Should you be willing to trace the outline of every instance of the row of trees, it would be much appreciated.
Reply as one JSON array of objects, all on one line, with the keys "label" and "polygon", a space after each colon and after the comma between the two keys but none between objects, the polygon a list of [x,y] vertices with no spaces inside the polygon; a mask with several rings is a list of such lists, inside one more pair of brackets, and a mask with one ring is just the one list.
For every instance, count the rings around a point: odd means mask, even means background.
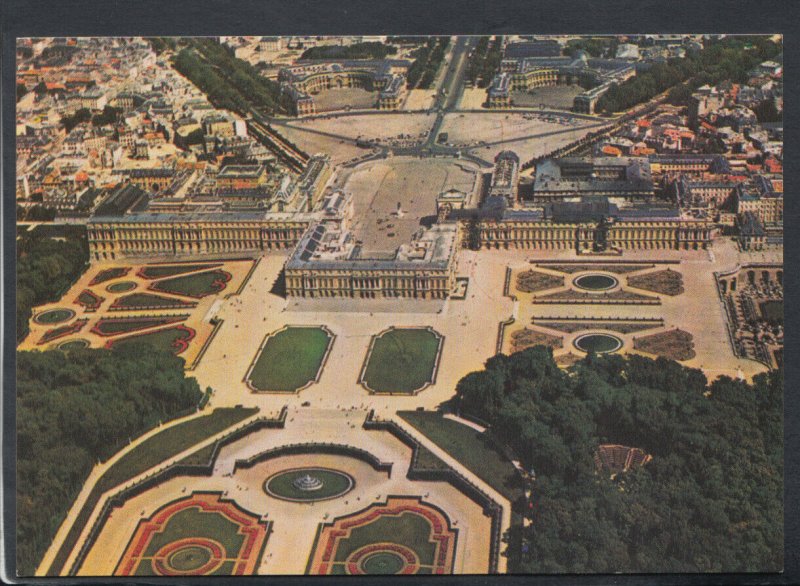
[{"label": "row of trees", "polygon": [[584,39],[575,39],[568,41],[563,54],[573,57],[580,51],[583,51],[592,57],[615,57],[619,43],[616,37],[592,37]]},{"label": "row of trees", "polygon": [[489,37],[484,36],[479,39],[467,66],[466,77],[472,84],[484,89],[489,86],[494,76],[499,69],[502,58],[504,41],[502,36],[495,36],[491,42]]},{"label": "row of trees", "polygon": [[19,575],[32,575],[92,468],[97,462],[108,458],[145,430],[198,404],[202,394],[195,379],[184,377],[182,359],[144,344],[117,350],[79,349],[66,353],[59,351],[17,352],[16,420],[17,424],[17,480],[16,493],[17,515],[17,562]]},{"label": "row of trees", "polygon": [[68,237],[62,240],[37,236],[26,232],[17,242],[17,276],[16,299],[17,341],[22,340],[28,334],[29,328],[28,323],[32,313],[32,307],[48,302],[55,301],[71,286],[84,271],[88,263],[88,250],[85,238]]},{"label": "row of trees", "polygon": [[301,59],[383,59],[390,55],[396,54],[398,50],[396,46],[379,42],[365,42],[344,46],[331,45],[312,47],[305,50],[301,56]]},{"label": "row of trees", "polygon": [[[525,468],[535,471],[530,529],[515,528],[525,545],[517,571],[536,573],[565,572],[724,572],[779,571],[783,563],[783,515],[782,370],[756,376],[752,384],[723,377],[709,384],[702,372],[664,359],[653,360],[638,356],[589,356],[568,373],[557,368],[550,349],[540,346],[509,356],[499,355],[487,361],[485,369],[467,375],[457,385],[457,404],[461,413],[488,421],[494,434],[515,451]],[[608,472],[596,473],[593,456],[598,445],[608,443],[639,447],[654,457],[649,464],[610,479]]]},{"label": "row of trees", "polygon": [[450,37],[430,37],[424,45],[415,50],[412,54],[414,59],[407,73],[407,88],[414,89],[418,87],[421,89],[429,89],[434,82],[436,73],[444,57],[448,45],[450,41]]},{"label": "row of trees", "polygon": [[175,68],[201,89],[217,108],[225,109],[237,112],[242,115],[247,115],[251,107],[273,114],[277,112],[286,113],[290,111],[290,101],[287,96],[281,95],[279,84],[260,75],[252,65],[234,56],[228,49],[211,39],[194,38],[189,40],[186,48],[182,49],[174,59]]},{"label": "row of trees", "polygon": [[596,110],[610,113],[622,111],[652,98],[670,88],[674,88],[668,95],[668,101],[674,104],[686,104],[692,92],[702,85],[709,84],[713,85],[728,80],[737,83],[743,83],[747,81],[750,72],[757,64],[778,54],[780,46],[764,37],[727,37],[719,42],[711,42],[701,51],[695,54],[689,53],[685,59],[675,59],[663,64],[656,64],[649,70],[639,74],[620,84],[613,84],[607,93],[598,100]]}]

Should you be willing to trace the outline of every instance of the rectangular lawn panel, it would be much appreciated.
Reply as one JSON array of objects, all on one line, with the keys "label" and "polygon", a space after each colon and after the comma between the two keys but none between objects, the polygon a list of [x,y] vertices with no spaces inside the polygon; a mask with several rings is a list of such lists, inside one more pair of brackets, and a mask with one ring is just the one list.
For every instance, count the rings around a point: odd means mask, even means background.
[{"label": "rectangular lawn panel", "polygon": [[411,394],[424,388],[435,380],[435,374],[442,337],[428,328],[403,328],[388,330],[373,339],[361,382],[371,391],[381,393],[394,393]]},{"label": "rectangular lawn panel", "polygon": [[399,411],[398,415],[459,462],[494,489],[514,503],[522,494],[522,488],[516,469],[506,456],[492,446],[482,432],[453,420],[445,418],[436,412]]},{"label": "rectangular lawn panel", "polygon": [[260,353],[256,359],[247,377],[247,382],[252,389],[259,391],[294,392],[317,380],[326,355],[334,337],[325,329],[317,327],[288,327],[268,337]]}]

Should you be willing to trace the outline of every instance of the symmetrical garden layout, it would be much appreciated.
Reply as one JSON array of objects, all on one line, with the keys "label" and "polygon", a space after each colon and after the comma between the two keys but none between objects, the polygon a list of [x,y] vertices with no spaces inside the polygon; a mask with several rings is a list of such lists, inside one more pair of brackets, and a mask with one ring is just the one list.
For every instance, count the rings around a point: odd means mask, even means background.
[{"label": "symmetrical garden layout", "polygon": [[569,366],[586,353],[607,353],[636,351],[676,360],[689,360],[695,357],[692,333],[672,327],[664,319],[663,305],[684,293],[683,276],[677,262],[656,262],[638,261],[592,263],[568,261],[555,262],[539,261],[530,267],[508,269],[505,294],[519,302],[519,316],[501,325],[497,349],[507,353],[520,351],[535,345],[546,345],[553,349],[557,362],[563,366]]},{"label": "symmetrical garden layout", "polygon": [[251,276],[255,263],[252,259],[235,259],[211,263],[177,262],[101,267],[89,271],[78,280],[59,302],[35,309],[30,325],[31,335],[20,345],[21,349],[43,346],[68,350],[84,347],[124,347],[136,342],[154,345],[184,357],[189,363],[198,358],[220,324],[204,318],[210,306],[219,294],[237,292]]},{"label": "symmetrical garden layout", "polygon": [[391,327],[373,338],[366,356],[359,382],[372,393],[399,394],[416,394],[435,382],[444,339],[441,335],[431,328],[397,328]]},{"label": "symmetrical garden layout", "polygon": [[153,576],[246,575],[254,573],[267,542],[270,523],[244,510],[232,501],[221,498],[220,493],[194,493],[188,497],[169,503],[157,511],[151,518],[141,521],[114,573],[117,576]]},{"label": "symmetrical garden layout", "polygon": [[389,497],[385,503],[373,505],[357,513],[335,519],[332,523],[321,526],[309,564],[308,573],[319,575],[410,574],[452,574],[457,533],[444,512],[418,497]]}]

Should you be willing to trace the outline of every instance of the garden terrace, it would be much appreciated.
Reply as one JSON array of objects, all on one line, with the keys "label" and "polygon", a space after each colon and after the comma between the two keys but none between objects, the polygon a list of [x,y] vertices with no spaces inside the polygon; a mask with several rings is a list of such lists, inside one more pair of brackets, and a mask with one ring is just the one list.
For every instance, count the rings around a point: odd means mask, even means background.
[{"label": "garden terrace", "polygon": [[[116,461],[98,480],[70,529],[47,572],[48,576],[60,575],[69,556],[90,518],[92,512],[105,492],[119,486],[151,468],[160,464],[187,449],[213,436],[255,414],[258,410],[254,408],[238,408],[218,408],[208,415],[192,419],[167,428],[147,439]],[[80,566],[81,555],[70,573],[70,576]]]},{"label": "garden terrace", "polygon": [[144,279],[151,280],[174,276],[186,273],[221,267],[223,263],[210,263],[208,264],[188,264],[166,265],[146,265],[142,267],[137,271],[136,275]]},{"label": "garden terrace", "polygon": [[318,381],[335,337],[326,327],[304,327],[288,326],[266,337],[245,378],[245,382],[253,390],[259,392],[297,392]]},{"label": "garden terrace", "polygon": [[409,574],[451,574],[453,570],[457,530],[451,527],[450,520],[442,510],[421,500],[418,496],[403,497],[388,497],[385,503],[374,504],[354,514],[336,518],[333,522],[322,525],[316,539],[307,570],[307,574],[318,575]]},{"label": "garden terrace", "polygon": [[134,293],[132,294],[119,297],[110,305],[109,309],[113,311],[132,310],[158,309],[179,308],[194,308],[198,303],[180,299],[158,295],[150,293]]},{"label": "garden terrace", "polygon": [[150,575],[175,577],[184,576],[219,575],[224,576],[254,574],[267,542],[270,523],[243,509],[231,500],[223,499],[220,493],[206,493],[194,492],[190,496],[165,504],[149,518],[141,521],[114,573],[115,576],[137,576]]},{"label": "garden terrace", "polygon": [[642,337],[634,337],[634,349],[659,356],[672,360],[683,361],[692,359],[695,355],[693,337],[690,333],[676,328],[675,329]]},{"label": "garden terrace", "polygon": [[190,316],[186,314],[185,315],[167,316],[151,316],[124,318],[102,318],[96,322],[90,331],[95,334],[106,337],[133,332],[141,330],[185,321]]},{"label": "garden terrace", "polygon": [[98,272],[89,283],[90,287],[110,280],[117,279],[126,275],[130,272],[130,267],[115,267],[113,268],[105,269]]},{"label": "garden terrace", "polygon": [[218,293],[225,289],[226,285],[232,278],[231,274],[219,269],[207,272],[202,272],[155,281],[148,288],[152,290],[177,295],[199,298]]},{"label": "garden terrace", "polygon": [[627,279],[627,284],[633,287],[658,293],[672,296],[681,295],[684,291],[682,275],[678,272],[668,268],[668,269],[659,271],[651,272],[642,275],[630,276]]},{"label": "garden terrace", "polygon": [[392,327],[373,337],[366,357],[359,382],[372,393],[401,394],[416,394],[435,382],[442,347],[444,338],[431,328],[396,328]]},{"label": "garden terrace", "polygon": [[194,329],[179,325],[156,331],[133,335],[108,341],[105,346],[107,348],[123,348],[132,344],[143,343],[151,345],[162,350],[171,352],[176,355],[182,353],[188,348],[190,341],[194,338],[196,333]]}]

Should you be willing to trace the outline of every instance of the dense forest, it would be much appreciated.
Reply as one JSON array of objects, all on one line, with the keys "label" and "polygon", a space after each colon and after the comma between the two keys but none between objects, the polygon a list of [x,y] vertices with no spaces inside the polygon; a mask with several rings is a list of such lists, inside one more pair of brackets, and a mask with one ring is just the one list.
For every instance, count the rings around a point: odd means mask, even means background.
[{"label": "dense forest", "polygon": [[32,307],[48,302],[55,301],[67,290],[84,271],[88,263],[88,250],[85,239],[70,237],[58,240],[51,238],[24,234],[17,242],[17,281],[16,296],[17,340],[22,341],[29,331],[28,322],[32,314]]},{"label": "dense forest", "polygon": [[260,75],[252,65],[234,56],[230,50],[211,39],[203,38],[185,39],[186,47],[180,50],[173,62],[176,69],[204,92],[217,108],[230,110],[246,116],[251,108],[259,109],[268,114],[287,113],[290,105],[287,97],[282,95],[279,84]]},{"label": "dense forest", "polygon": [[[664,359],[654,360],[638,356],[590,356],[566,373],[557,367],[548,348],[539,346],[509,356],[499,355],[488,360],[484,370],[469,374],[458,383],[456,402],[461,413],[487,421],[495,435],[515,452],[525,468],[535,472],[530,527],[521,535],[523,556],[516,571],[528,573],[592,572],[741,572],[781,570],[783,562],[783,467],[782,370],[756,376],[752,384],[723,377],[709,384],[702,372]],[[593,455],[598,445],[607,443],[638,447],[654,457],[646,466],[615,476],[596,472]]]},{"label": "dense forest", "polygon": [[775,57],[781,50],[780,46],[764,37],[728,37],[716,42],[709,41],[703,50],[696,53],[688,53],[685,59],[672,59],[668,63],[656,64],[648,71],[642,72],[620,84],[613,84],[607,93],[599,99],[596,108],[598,112],[619,112],[646,101],[670,88],[674,88],[668,96],[668,101],[674,104],[685,104],[693,90],[705,84],[713,85],[728,79],[736,84],[746,82],[750,71],[761,62]]},{"label": "dense forest", "polygon": [[397,53],[397,47],[379,42],[363,42],[346,46],[330,45],[312,47],[305,50],[300,58],[303,59],[384,59],[389,56]]},{"label": "dense forest", "polygon": [[122,350],[75,349],[67,353],[57,350],[42,352],[17,352],[17,394],[16,409],[17,431],[17,553],[18,573],[31,576],[93,466],[117,452],[129,441],[161,421],[165,421],[197,405],[202,395],[195,378],[184,378],[183,360],[144,344]]}]

